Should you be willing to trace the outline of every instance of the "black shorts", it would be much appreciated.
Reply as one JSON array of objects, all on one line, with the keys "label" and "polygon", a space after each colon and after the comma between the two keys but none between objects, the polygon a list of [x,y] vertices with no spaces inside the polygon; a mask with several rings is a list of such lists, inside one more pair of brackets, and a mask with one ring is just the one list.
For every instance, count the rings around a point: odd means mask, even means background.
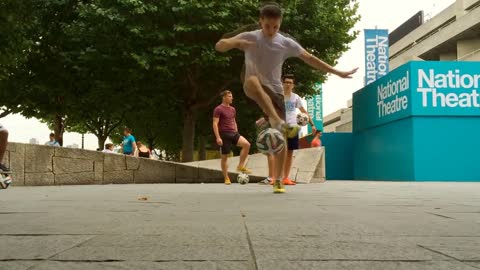
[{"label": "black shorts", "polygon": [[220,146],[221,153],[224,155],[226,155],[230,154],[232,146],[233,145],[237,145],[238,142],[241,136],[238,132],[220,132],[220,136],[223,142],[223,144],[224,145]]},{"label": "black shorts", "polygon": [[288,150],[290,150],[288,151],[293,150],[291,151],[299,149],[299,137],[298,135],[292,138],[287,138],[288,146]]}]

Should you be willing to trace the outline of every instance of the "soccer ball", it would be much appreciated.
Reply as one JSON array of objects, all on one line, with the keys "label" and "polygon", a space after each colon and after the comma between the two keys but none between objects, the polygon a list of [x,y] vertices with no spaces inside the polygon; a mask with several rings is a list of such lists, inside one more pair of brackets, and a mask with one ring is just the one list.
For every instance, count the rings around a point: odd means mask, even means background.
[{"label": "soccer ball", "polygon": [[308,124],[309,120],[309,116],[307,114],[303,113],[299,113],[298,115],[297,113],[297,124],[301,126],[306,126]]},{"label": "soccer ball", "polygon": [[258,149],[261,153],[268,154],[275,154],[281,151],[285,146],[285,140],[283,134],[279,131],[275,129],[271,128],[268,128],[259,133],[259,134],[257,138],[256,145]]},{"label": "soccer ball", "polygon": [[237,182],[242,185],[246,185],[245,184],[249,183],[249,176],[247,174],[241,173],[240,173],[237,178]]}]

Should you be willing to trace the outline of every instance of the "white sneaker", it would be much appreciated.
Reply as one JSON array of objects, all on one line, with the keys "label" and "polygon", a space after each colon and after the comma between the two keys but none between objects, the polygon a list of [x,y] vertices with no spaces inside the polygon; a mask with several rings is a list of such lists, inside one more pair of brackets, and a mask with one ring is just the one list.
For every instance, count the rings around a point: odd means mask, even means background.
[{"label": "white sneaker", "polygon": [[268,176],[267,178],[259,182],[258,183],[262,185],[270,185],[272,181],[271,180]]},{"label": "white sneaker", "polygon": [[0,189],[7,189],[12,182],[12,180],[11,176],[5,176],[4,174],[0,174],[1,179],[0,182]]}]

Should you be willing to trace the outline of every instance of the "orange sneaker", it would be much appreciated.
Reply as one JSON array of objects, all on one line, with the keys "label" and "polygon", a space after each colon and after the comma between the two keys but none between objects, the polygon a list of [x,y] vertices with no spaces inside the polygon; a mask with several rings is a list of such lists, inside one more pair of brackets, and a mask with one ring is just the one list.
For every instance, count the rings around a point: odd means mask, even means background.
[{"label": "orange sneaker", "polygon": [[282,182],[283,182],[284,185],[295,185],[297,184],[293,181],[287,178],[284,178]]}]

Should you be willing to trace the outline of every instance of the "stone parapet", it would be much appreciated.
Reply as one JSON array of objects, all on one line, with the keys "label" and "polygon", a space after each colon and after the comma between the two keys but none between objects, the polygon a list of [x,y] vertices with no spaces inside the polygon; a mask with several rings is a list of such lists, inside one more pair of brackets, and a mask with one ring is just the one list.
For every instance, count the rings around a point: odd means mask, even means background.
[{"label": "stone parapet", "polygon": [[[132,157],[116,154],[108,154],[95,151],[16,143],[9,143],[4,161],[13,170],[14,186],[74,185],[109,184],[122,184],[173,183],[222,183],[224,179],[219,170],[204,168],[185,164]],[[250,181],[255,182],[260,181],[261,177],[252,176]],[[235,179],[237,175],[231,172],[231,178]]]}]

